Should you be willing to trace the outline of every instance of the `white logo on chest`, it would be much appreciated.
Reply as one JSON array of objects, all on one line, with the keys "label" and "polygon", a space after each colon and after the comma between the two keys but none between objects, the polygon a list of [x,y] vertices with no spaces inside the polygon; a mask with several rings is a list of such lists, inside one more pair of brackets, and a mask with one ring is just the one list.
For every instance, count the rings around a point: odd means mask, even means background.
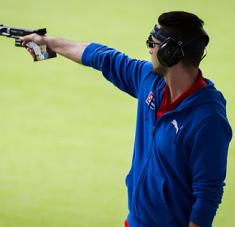
[{"label": "white logo on chest", "polygon": [[172,120],[171,122],[173,126],[174,126],[176,130],[176,134],[177,134],[179,130],[183,128],[183,127],[182,125],[179,129],[178,124],[176,120]]}]

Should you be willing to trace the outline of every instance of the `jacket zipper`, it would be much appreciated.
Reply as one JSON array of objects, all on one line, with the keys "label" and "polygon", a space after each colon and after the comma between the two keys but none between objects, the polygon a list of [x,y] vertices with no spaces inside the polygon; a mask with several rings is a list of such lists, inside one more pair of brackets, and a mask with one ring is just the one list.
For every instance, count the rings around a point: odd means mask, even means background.
[{"label": "jacket zipper", "polygon": [[[154,126],[152,130],[152,141],[149,152],[148,158],[143,170],[139,179],[137,183],[137,184],[134,196],[134,204],[136,208],[138,208],[138,204],[137,199],[139,195],[139,193],[140,187],[147,173],[147,169],[148,169],[151,156],[154,142],[154,136],[156,131],[158,120],[157,122],[156,115],[156,111],[154,111]],[[156,91],[154,91],[155,104],[155,108],[157,108],[156,101],[157,98]]]}]

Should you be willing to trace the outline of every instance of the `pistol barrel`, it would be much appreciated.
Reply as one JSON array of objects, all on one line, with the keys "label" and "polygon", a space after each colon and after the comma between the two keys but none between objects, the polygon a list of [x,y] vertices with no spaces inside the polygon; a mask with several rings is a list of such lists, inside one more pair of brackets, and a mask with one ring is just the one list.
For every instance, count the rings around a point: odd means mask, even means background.
[{"label": "pistol barrel", "polygon": [[32,29],[17,28],[1,25],[0,26],[0,35],[1,35],[14,38],[23,36],[28,35],[34,33],[38,34],[39,35],[45,35],[47,33],[46,28],[34,30]]}]

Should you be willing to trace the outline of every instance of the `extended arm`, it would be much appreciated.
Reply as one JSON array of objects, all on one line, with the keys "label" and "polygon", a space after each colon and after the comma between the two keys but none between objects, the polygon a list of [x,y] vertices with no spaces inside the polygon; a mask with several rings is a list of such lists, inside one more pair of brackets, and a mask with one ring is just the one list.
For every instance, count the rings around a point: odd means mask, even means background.
[{"label": "extended arm", "polygon": [[[53,51],[67,58],[76,62],[93,68],[97,70],[101,71],[105,78],[111,82],[117,87],[121,90],[137,98],[140,85],[144,78],[149,75],[152,71],[152,64],[146,61],[129,58],[126,54],[120,52],[112,48],[96,43],[84,43],[71,41],[60,38],[51,37],[47,36],[40,36],[36,34],[32,34],[21,38],[25,47],[28,42],[33,42],[39,45],[45,45]],[[34,53],[31,48],[27,48],[33,57],[35,57]]]},{"label": "extended arm", "polygon": [[[53,51],[69,59],[81,64],[81,61],[82,55],[84,51],[89,44],[89,43],[76,42],[60,38],[53,37],[47,36],[40,36],[36,34],[30,34],[32,35],[25,36],[20,38],[23,43],[24,47],[28,42],[34,42],[39,45],[46,45]],[[29,52],[33,55],[32,49],[28,49]]]}]

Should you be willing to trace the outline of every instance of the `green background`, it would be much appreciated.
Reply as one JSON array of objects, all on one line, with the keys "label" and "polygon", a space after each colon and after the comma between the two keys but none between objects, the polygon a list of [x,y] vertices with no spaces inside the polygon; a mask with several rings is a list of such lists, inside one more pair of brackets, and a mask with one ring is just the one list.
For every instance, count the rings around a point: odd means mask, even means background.
[{"label": "green background", "polygon": [[[24,49],[14,47],[14,40],[0,37],[0,227],[74,227],[100,226],[115,227],[122,226],[127,213],[127,199],[124,181],[126,174],[130,168],[135,127],[136,100],[116,89],[102,77],[100,73],[60,57],[42,62],[34,63],[30,56]],[[144,42],[161,12],[176,10],[184,10],[198,14],[205,22],[205,27],[211,38],[210,43],[207,49],[208,53],[201,66],[205,76],[214,81],[218,89],[222,91],[227,100],[228,117],[233,128],[235,121],[234,109],[235,105],[234,73],[235,67],[234,41],[235,3],[231,0],[218,1],[206,0],[144,1],[106,0],[94,1],[88,0],[84,1],[76,0],[6,1],[0,0],[0,23],[13,26],[31,28],[47,27],[48,34],[80,41],[93,41],[103,43],[125,52],[132,57],[144,59],[150,58]],[[235,205],[235,164],[234,147],[234,140],[229,147],[228,170],[224,198],[214,222],[214,227],[235,227],[234,209]]]}]

